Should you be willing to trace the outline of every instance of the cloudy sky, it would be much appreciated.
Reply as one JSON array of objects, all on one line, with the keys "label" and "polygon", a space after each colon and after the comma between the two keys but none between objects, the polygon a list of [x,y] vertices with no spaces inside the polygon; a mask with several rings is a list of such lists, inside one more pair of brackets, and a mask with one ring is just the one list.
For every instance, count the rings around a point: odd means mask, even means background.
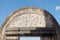
[{"label": "cloudy sky", "polygon": [[1,25],[8,15],[17,9],[25,7],[36,7],[44,9],[50,12],[55,18],[58,22],[60,25],[60,0],[0,0],[0,25]]},{"label": "cloudy sky", "polygon": [[60,5],[56,6],[56,11],[59,11],[60,10],[60,6],[58,6]]}]

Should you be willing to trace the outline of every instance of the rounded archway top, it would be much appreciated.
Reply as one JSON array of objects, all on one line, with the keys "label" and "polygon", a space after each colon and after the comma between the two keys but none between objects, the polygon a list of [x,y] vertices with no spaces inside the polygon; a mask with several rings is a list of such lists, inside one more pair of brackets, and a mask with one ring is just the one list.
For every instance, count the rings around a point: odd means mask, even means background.
[{"label": "rounded archway top", "polygon": [[48,12],[44,10],[39,8],[29,7],[27,8],[23,8],[18,10],[14,12],[9,16],[8,17],[4,23],[4,25],[2,26],[7,27],[53,27],[58,26],[58,24],[52,15]]}]

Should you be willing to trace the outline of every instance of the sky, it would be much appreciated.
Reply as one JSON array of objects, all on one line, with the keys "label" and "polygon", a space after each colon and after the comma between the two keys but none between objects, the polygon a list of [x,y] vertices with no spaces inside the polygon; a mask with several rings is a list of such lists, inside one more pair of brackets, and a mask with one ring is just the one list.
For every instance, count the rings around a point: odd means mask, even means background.
[{"label": "sky", "polygon": [[20,40],[40,40],[40,37],[20,37]]},{"label": "sky", "polygon": [[44,9],[51,13],[55,18],[60,25],[60,0],[0,0],[0,24],[1,26],[3,22],[9,14],[13,12],[17,9],[25,7],[35,7]]}]

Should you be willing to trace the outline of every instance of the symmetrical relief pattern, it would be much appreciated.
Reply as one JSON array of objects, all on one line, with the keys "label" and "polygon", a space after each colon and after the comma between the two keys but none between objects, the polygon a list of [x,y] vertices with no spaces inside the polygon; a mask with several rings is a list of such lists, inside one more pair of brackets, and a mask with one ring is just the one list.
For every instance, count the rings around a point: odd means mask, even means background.
[{"label": "symmetrical relief pattern", "polygon": [[[60,34],[58,33],[56,34],[56,30],[55,29],[52,30],[52,29],[50,30],[49,28],[46,30],[44,28],[46,27],[52,27],[54,25],[54,28],[56,26],[57,28],[58,29],[58,27],[56,25],[57,25],[57,23],[53,17],[46,11],[45,10],[39,9],[38,8],[23,8],[23,9],[20,9],[16,11],[12,15],[9,16],[4,23],[2,27],[2,30],[0,30],[0,40],[19,40],[20,36],[27,36],[28,35],[28,36],[40,36],[41,37],[41,40],[56,40],[57,38],[56,36],[57,36],[57,34]],[[41,31],[39,27],[43,27],[43,28],[41,28]],[[58,35],[58,38],[59,38],[59,35]],[[56,37],[56,39],[55,38]],[[42,30],[43,29],[43,30]],[[57,30],[58,31],[58,30]],[[55,33],[55,34],[54,34]],[[54,34],[54,35],[53,34]],[[55,34],[56,34],[56,35]]]},{"label": "symmetrical relief pattern", "polygon": [[46,12],[45,14],[44,11],[40,9],[23,9],[25,10],[21,10],[11,17],[10,22],[8,26],[11,27],[46,27],[47,23],[49,27],[51,26],[52,22],[51,20],[50,22],[50,16],[47,15],[47,17],[45,17]]},{"label": "symmetrical relief pattern", "polygon": [[40,15],[32,14],[25,14],[23,15],[22,15],[18,17],[13,20],[12,21],[10,25],[10,26],[19,27],[45,27],[45,22],[44,18],[45,20],[44,15],[38,16]]}]

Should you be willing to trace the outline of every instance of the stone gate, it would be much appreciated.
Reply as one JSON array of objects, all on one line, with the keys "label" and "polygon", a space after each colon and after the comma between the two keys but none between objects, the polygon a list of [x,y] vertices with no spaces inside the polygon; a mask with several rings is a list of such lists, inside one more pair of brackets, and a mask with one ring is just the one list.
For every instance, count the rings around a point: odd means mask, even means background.
[{"label": "stone gate", "polygon": [[0,40],[19,40],[20,36],[38,36],[42,39],[39,40],[60,40],[60,30],[59,32],[60,28],[59,25],[55,19],[50,13],[43,9],[31,7],[29,7],[25,8],[19,9],[14,12],[8,16],[0,29]]}]

